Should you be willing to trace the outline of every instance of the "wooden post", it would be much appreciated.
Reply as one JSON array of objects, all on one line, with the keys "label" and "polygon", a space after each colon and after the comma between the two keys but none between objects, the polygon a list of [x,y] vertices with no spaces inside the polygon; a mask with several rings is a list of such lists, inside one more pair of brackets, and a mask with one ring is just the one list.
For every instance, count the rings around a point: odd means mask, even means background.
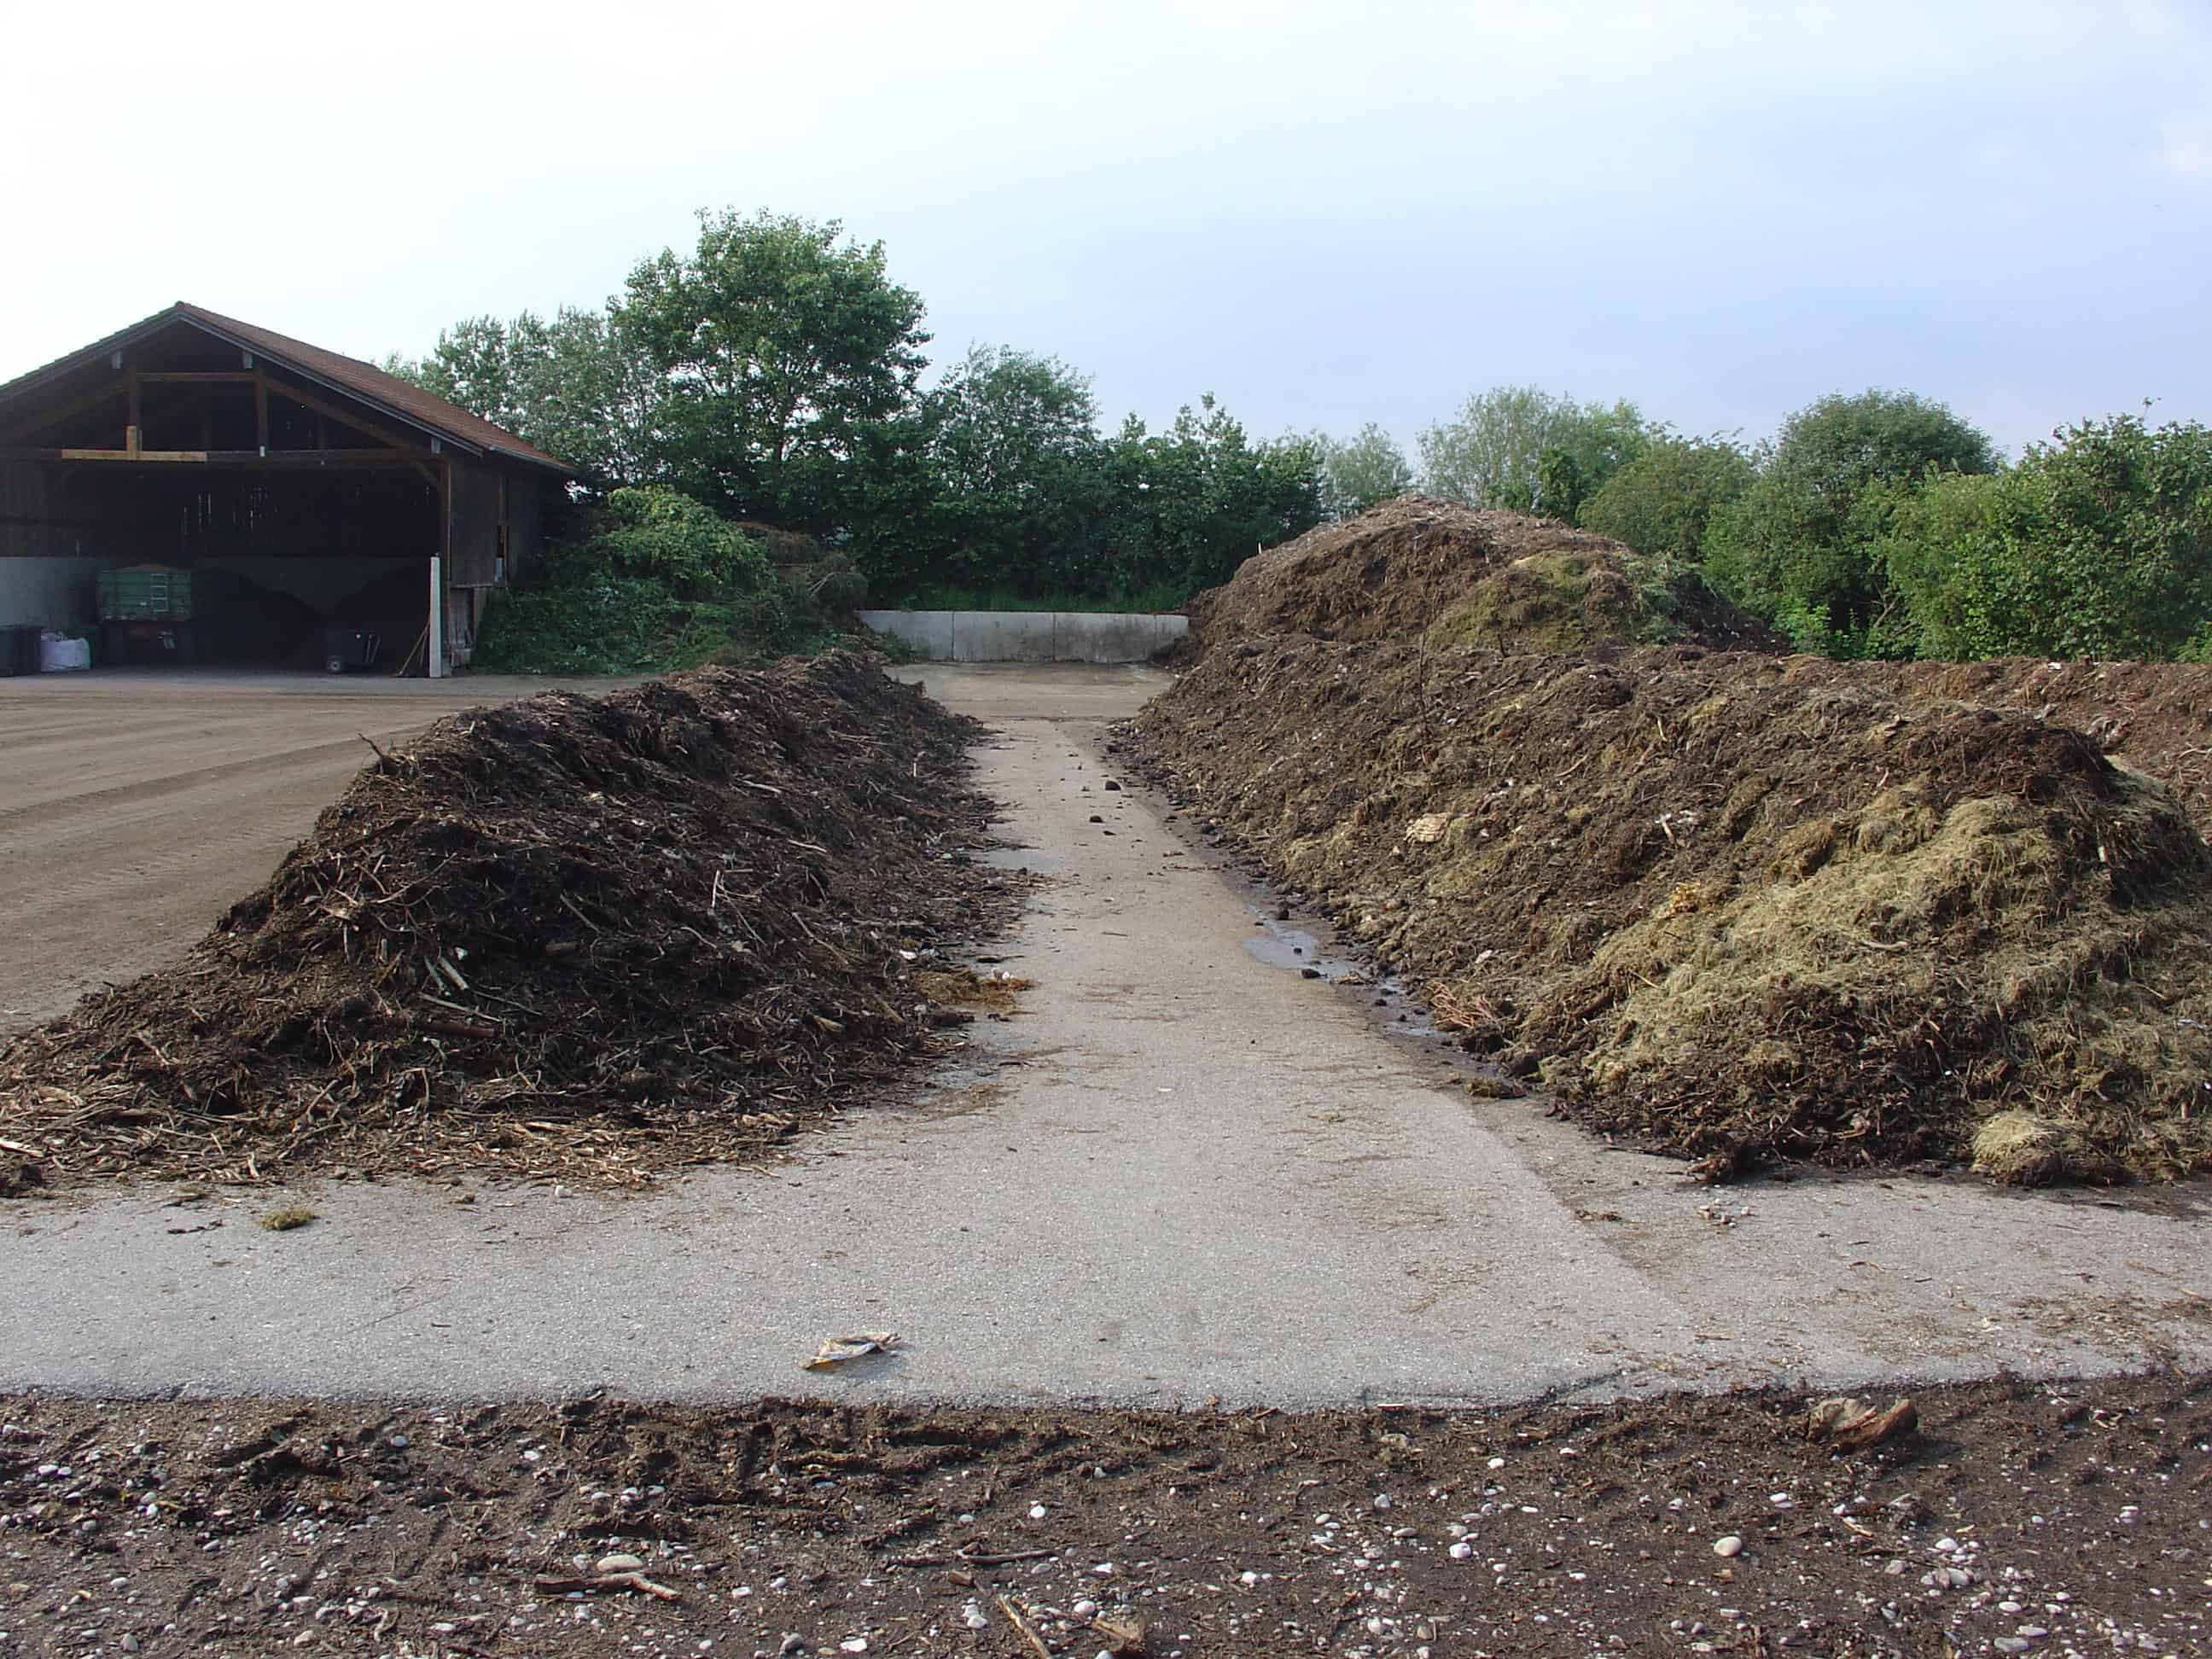
[{"label": "wooden post", "polygon": [[125,448],[127,454],[137,455],[142,448],[142,417],[140,379],[136,368],[129,372],[126,381],[127,393],[127,410]]},{"label": "wooden post", "polygon": [[265,457],[269,443],[268,391],[266,375],[256,370],[254,380],[257,446]]}]

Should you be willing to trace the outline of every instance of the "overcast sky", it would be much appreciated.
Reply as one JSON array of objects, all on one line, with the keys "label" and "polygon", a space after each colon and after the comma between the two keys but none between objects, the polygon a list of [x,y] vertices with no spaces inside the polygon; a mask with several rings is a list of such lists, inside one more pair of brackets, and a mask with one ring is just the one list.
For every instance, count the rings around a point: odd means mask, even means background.
[{"label": "overcast sky", "polygon": [[2064,422],[2157,402],[2158,416],[2212,419],[2212,0],[1840,0],[1840,3],[1424,3],[1115,0],[1112,5],[551,3],[110,5],[0,1],[0,380],[184,298],[360,356],[422,352],[459,316],[602,302],[641,255],[692,239],[702,205],[834,218],[888,247],[893,276],[925,296],[940,362],[981,341],[1056,354],[1092,375],[1103,411],[1159,420],[1212,390],[1258,434],[1379,422],[1407,440],[1482,387],[1513,381],[1640,405],[1685,429],[1763,432],[1820,393],[1881,384],[1945,399],[2013,448]]}]

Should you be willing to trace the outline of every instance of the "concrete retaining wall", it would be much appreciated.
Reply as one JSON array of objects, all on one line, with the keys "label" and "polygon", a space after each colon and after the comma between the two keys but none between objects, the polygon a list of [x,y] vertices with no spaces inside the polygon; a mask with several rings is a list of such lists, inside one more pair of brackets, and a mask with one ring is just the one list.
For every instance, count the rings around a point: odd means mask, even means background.
[{"label": "concrete retaining wall", "polygon": [[901,639],[931,660],[967,662],[1054,662],[1124,663],[1146,660],[1188,633],[1188,619],[1179,614],[1154,614],[913,611],[862,611],[859,618],[872,629]]}]

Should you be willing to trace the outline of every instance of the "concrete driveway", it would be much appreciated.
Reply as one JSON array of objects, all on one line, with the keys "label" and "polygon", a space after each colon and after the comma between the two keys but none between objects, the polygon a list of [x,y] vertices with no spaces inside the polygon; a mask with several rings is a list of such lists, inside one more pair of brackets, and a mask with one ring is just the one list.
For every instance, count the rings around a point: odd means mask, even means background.
[{"label": "concrete driveway", "polygon": [[[1831,1384],[2212,1361],[2212,1259],[2197,1189],[2130,1194],[2004,1193],[1972,1182],[1808,1177],[1715,1190],[1684,1184],[1675,1164],[1608,1148],[1526,1102],[1471,1099],[1443,1043],[1407,1035],[1375,992],[1298,976],[1327,947],[1280,925],[1134,786],[1109,792],[1102,731],[1161,683],[1148,672],[931,668],[909,672],[997,729],[980,761],[1028,866],[1049,878],[1015,938],[986,954],[1038,982],[1012,1021],[981,1025],[962,1062],[916,1103],[853,1115],[772,1170],[705,1171],[652,1197],[611,1200],[553,1190],[330,1182],[301,1194],[323,1218],[282,1235],[252,1224],[274,1195],[227,1194],[179,1207],[160,1192],[0,1206],[1,1389],[463,1395],[562,1394],[603,1385],[635,1395],[720,1401],[799,1394],[862,1399],[1319,1404],[1582,1396],[1776,1382]],[[878,1328],[902,1334],[898,1352],[830,1375],[798,1369],[823,1336]]]}]

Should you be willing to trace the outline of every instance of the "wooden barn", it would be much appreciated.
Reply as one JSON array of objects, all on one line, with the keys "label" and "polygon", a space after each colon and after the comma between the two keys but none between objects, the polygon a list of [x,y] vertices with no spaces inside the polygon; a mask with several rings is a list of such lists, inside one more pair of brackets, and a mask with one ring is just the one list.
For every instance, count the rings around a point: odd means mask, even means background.
[{"label": "wooden barn", "polygon": [[0,624],[31,624],[97,635],[100,661],[231,661],[302,666],[358,665],[368,636],[380,641],[376,667],[438,674],[467,660],[488,596],[537,558],[547,516],[562,502],[568,469],[520,438],[369,364],[184,302],[0,386]]}]

